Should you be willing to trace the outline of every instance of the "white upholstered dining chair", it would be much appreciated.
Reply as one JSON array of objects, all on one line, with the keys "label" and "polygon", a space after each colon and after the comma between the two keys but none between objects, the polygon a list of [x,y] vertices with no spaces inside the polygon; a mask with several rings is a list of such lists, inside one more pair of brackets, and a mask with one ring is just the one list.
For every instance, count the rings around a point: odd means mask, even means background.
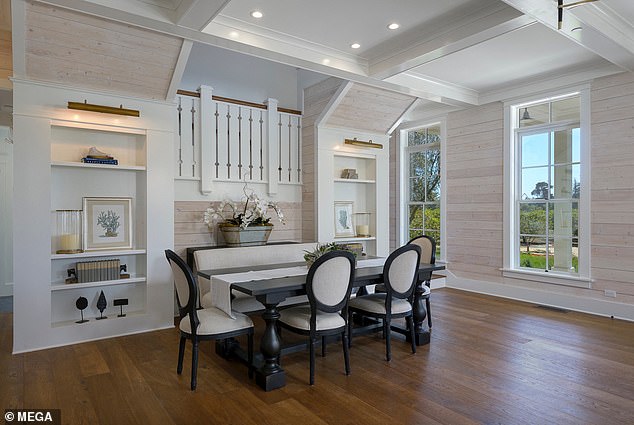
[{"label": "white upholstered dining chair", "polygon": [[[412,352],[416,353],[412,306],[408,300],[412,296],[417,280],[421,248],[413,244],[407,244],[397,249],[388,256],[383,269],[383,279],[386,293],[376,293],[357,297],[349,301],[349,312],[350,316],[354,313],[364,316],[374,317],[382,320],[386,344],[386,360],[391,361],[391,319],[405,317],[410,334]],[[349,327],[350,343],[352,334],[352,321],[350,317],[348,321]]]},{"label": "white upholstered dining chair", "polygon": [[323,255],[317,259],[309,269],[306,282],[306,289],[309,305],[292,307],[281,311],[281,316],[278,323],[281,327],[302,335],[309,335],[310,363],[310,385],[314,385],[315,357],[315,345],[317,338],[322,337],[322,344],[325,344],[325,336],[334,335],[341,335],[344,357],[346,375],[350,375],[349,353],[347,317],[348,318],[347,310],[355,271],[355,259],[352,253],[345,251],[333,251]]},{"label": "white upholstered dining chair", "polygon": [[174,284],[176,289],[180,320],[179,326],[180,332],[180,340],[178,357],[177,372],[180,376],[182,370],[186,339],[192,340],[191,390],[195,390],[197,383],[198,347],[200,341],[209,340],[226,339],[246,334],[248,338],[248,374],[251,379],[253,372],[253,336],[254,328],[253,323],[249,317],[237,312],[233,312],[235,319],[230,318],[226,313],[214,307],[197,309],[198,291],[191,269],[174,251],[167,249],[165,254],[172,270]]}]

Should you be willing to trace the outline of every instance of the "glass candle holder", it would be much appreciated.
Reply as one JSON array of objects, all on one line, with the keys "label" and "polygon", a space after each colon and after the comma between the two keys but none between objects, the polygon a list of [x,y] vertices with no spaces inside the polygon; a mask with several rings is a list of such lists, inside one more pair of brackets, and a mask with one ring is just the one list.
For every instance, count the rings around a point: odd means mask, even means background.
[{"label": "glass candle holder", "polygon": [[83,252],[82,248],[81,233],[82,235],[81,220],[81,210],[56,210],[57,244],[57,248],[56,253],[61,254],[70,254]]},{"label": "glass candle holder", "polygon": [[370,212],[358,212],[353,214],[355,223],[356,237],[370,237]]}]

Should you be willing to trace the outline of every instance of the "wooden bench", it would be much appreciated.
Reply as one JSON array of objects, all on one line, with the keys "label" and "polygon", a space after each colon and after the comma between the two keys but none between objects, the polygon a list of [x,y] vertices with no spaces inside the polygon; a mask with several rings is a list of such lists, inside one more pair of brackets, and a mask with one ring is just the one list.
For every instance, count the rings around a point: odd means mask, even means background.
[{"label": "wooden bench", "polygon": [[[303,261],[304,251],[312,251],[316,245],[315,241],[310,243],[297,243],[277,245],[205,249],[194,251],[194,263],[196,270],[209,270],[225,268],[296,262]],[[263,305],[257,302],[254,298],[240,292],[233,291],[234,298],[232,304],[234,310],[244,313],[251,312],[263,309]],[[211,307],[211,297],[210,293],[211,287],[209,280],[198,276],[198,281],[202,307]],[[282,305],[288,305],[306,301],[306,296],[288,298]]]}]

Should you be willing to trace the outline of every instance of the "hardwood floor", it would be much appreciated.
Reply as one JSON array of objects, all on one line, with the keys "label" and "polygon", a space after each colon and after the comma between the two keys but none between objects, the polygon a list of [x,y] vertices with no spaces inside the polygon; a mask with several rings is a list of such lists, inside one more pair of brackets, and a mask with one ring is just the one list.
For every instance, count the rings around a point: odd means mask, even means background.
[{"label": "hardwood floor", "polygon": [[432,292],[434,326],[430,345],[421,348],[412,356],[409,345],[394,337],[392,363],[384,362],[384,344],[379,335],[355,337],[350,354],[352,375],[345,377],[341,344],[329,344],[326,358],[317,356],[315,387],[308,386],[308,352],[296,353],[281,359],[289,382],[285,388],[267,393],[248,380],[245,366],[236,361],[225,361],[214,354],[211,343],[201,344],[197,391],[188,390],[192,346],[188,343],[182,376],[176,374],[178,335],[176,329],[110,339],[12,356],[12,314],[0,313],[0,408],[60,408],[64,424],[364,424],[630,424],[634,423],[634,323],[569,312],[554,311],[527,304],[443,288]]}]

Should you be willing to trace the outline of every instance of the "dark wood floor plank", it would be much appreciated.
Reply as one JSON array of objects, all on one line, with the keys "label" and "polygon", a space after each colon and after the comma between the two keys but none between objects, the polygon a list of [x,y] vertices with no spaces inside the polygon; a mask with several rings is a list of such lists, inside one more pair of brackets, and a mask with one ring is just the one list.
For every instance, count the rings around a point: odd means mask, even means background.
[{"label": "dark wood floor plank", "polygon": [[91,424],[99,422],[97,415],[92,404],[90,396],[87,390],[87,386],[82,373],[77,373],[78,360],[73,346],[50,350],[51,362],[53,366],[53,371],[54,383],[58,400],[60,406],[64,406],[62,414],[62,422],[69,424]]},{"label": "dark wood floor plank", "polygon": [[[631,424],[634,417],[634,323],[572,312],[555,311],[520,302],[443,288],[432,293],[434,324],[430,345],[419,347],[415,356],[399,334],[393,337],[393,361],[385,362],[385,344],[380,334],[356,337],[350,353],[352,374],[345,376],[340,343],[329,345],[327,357],[316,357],[316,386],[308,386],[308,352],[299,352],[281,358],[287,374],[287,387],[266,393],[248,378],[245,365],[234,359],[225,360],[216,355],[212,342],[201,343],[197,391],[190,391],[191,343],[187,345],[183,375],[176,375],[178,332],[176,328],[11,356],[12,315],[0,313],[0,399],[7,408],[61,408],[63,423],[110,424],[302,424],[382,424],[386,423],[468,425],[477,423],[528,424]],[[262,331],[262,320],[256,316],[256,348]],[[284,333],[286,341],[294,337]]]},{"label": "dark wood floor plank", "polygon": [[23,378],[25,383],[24,388],[24,406],[36,409],[51,409],[61,405],[57,397],[57,388],[53,372],[54,365],[51,358],[50,350],[43,350],[41,351],[23,354],[24,360]]},{"label": "dark wood floor plank", "polygon": [[8,313],[0,313],[0,348],[0,378],[0,398],[3,402],[5,409],[14,409],[24,405],[24,378],[23,374],[24,368],[24,355],[14,356],[11,353],[11,348],[13,344],[13,325],[12,314]]},{"label": "dark wood floor plank", "polygon": [[125,401],[137,422],[159,423],[168,425],[174,423],[160,401],[155,395],[143,376],[136,367],[137,363],[132,362],[125,350],[118,341],[114,343],[111,341],[99,341],[99,348],[102,353],[105,360],[110,368],[114,371],[113,375],[115,387],[119,393],[126,394]]}]

